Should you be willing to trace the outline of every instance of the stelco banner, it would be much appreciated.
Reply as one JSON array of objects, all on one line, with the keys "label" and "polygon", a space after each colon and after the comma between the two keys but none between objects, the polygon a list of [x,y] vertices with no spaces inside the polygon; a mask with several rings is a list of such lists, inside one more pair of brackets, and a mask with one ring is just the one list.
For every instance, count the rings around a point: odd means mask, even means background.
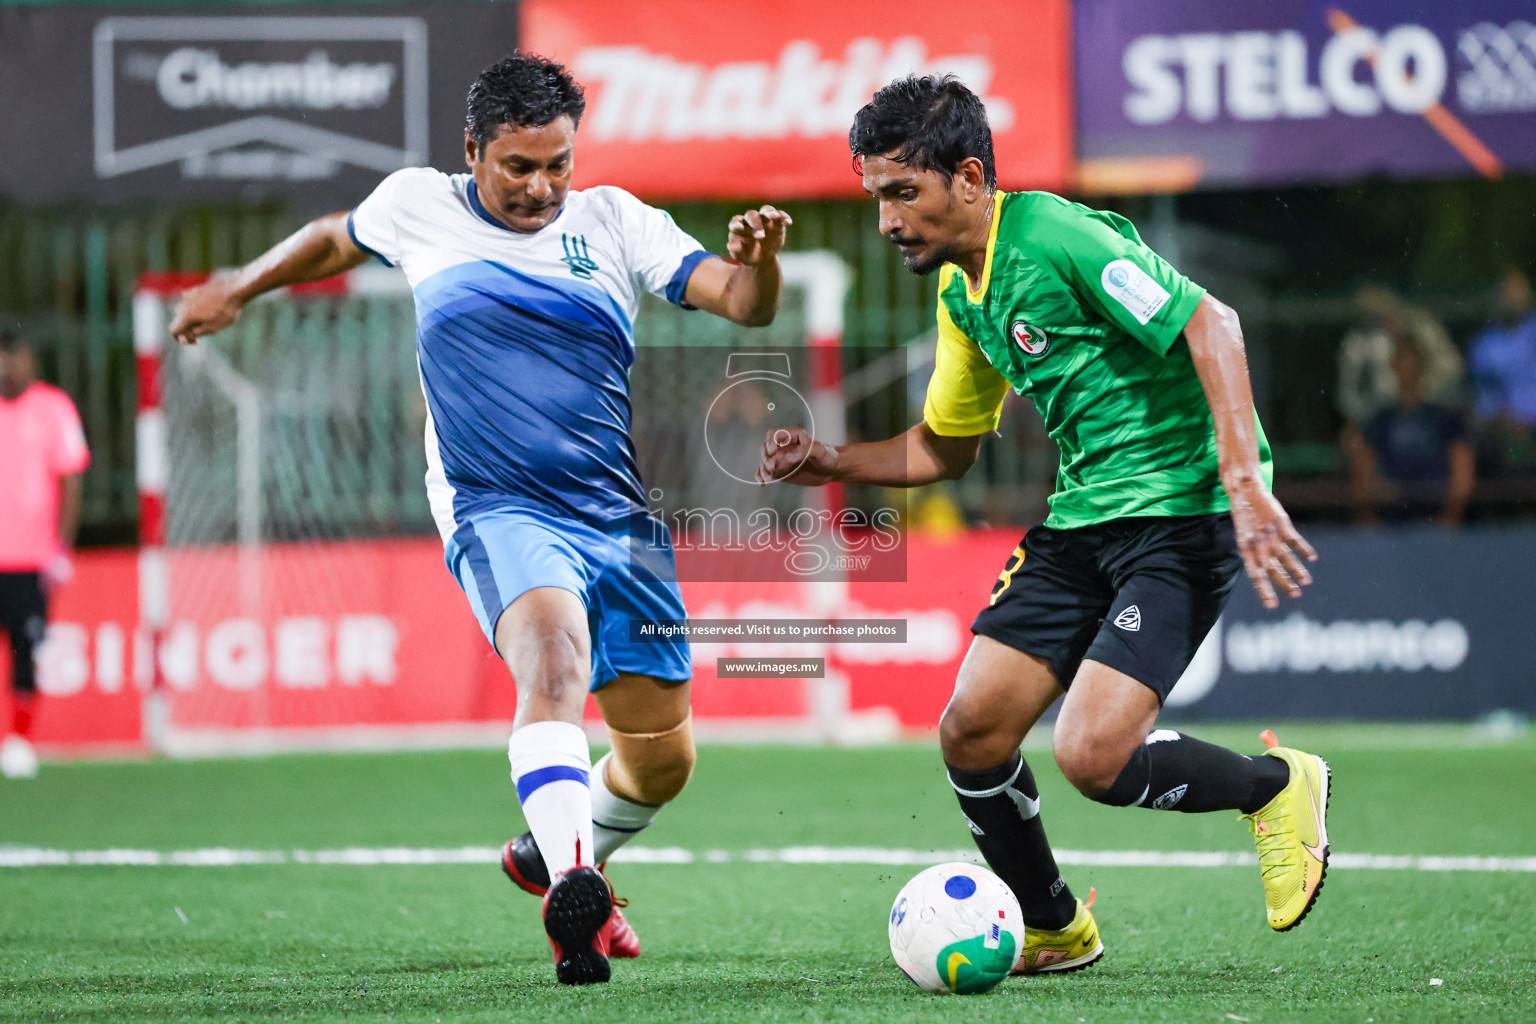
[{"label": "stelco banner", "polygon": [[1074,16],[1079,142],[1084,186],[1110,192],[1214,184],[1276,184],[1345,181],[1375,174],[1408,177],[1481,174],[1490,177],[1536,166],[1536,15],[1529,0],[1462,0],[1447,2],[1277,0],[1264,4],[1236,4],[1207,0],[1078,0]]},{"label": "stelco banner", "polygon": [[[510,721],[515,705],[514,686],[478,630],[432,539],[270,547],[262,556],[263,610],[242,609],[225,582],[241,573],[237,552],[213,550],[173,556],[172,577],[217,582],[178,602],[157,653],[173,726],[184,733],[223,736],[279,731],[300,736],[327,729],[393,729]],[[1240,581],[1229,608],[1168,700],[1166,719],[1466,720],[1501,708],[1536,715],[1536,634],[1529,625],[1529,585],[1536,576],[1536,532],[1528,530],[1446,532],[1432,529],[1388,532],[1308,531],[1322,557],[1306,596],[1269,613]],[[975,531],[946,542],[909,538],[906,582],[853,583],[829,605],[824,587],[784,580],[769,583],[683,582],[692,621],[765,622],[826,618],[903,622],[899,642],[811,642],[739,640],[694,644],[694,714],[705,735],[735,728],[817,730],[817,723],[879,721],[918,730],[935,729],[970,639],[969,625],[1018,539],[1013,531]],[[142,743],[141,696],[151,677],[151,643],[137,628],[135,557],[127,551],[82,553],[76,579],[59,591],[40,665],[39,741],[52,748]],[[818,661],[819,678],[722,678],[717,669],[722,659],[804,658]]]},{"label": "stelco banner", "polygon": [[523,5],[523,37],[528,48],[567,63],[587,89],[588,106],[576,150],[578,185],[614,184],[653,198],[776,198],[858,194],[846,140],[853,115],[883,84],[910,73],[955,73],[985,100],[995,141],[998,173],[1004,187],[1062,188],[1071,160],[1066,0],[980,0],[955,13],[921,0],[853,0],[835,4],[741,0],[534,0]]},{"label": "stelco banner", "polygon": [[272,194],[297,199],[301,206],[351,205],[394,169],[417,165],[461,167],[465,93],[477,72],[517,47],[516,6],[479,3],[406,3],[394,5],[258,6],[165,6],[7,7],[0,10],[0,129],[8,143],[0,151],[0,193],[30,199],[116,199],[141,196],[258,198]]}]

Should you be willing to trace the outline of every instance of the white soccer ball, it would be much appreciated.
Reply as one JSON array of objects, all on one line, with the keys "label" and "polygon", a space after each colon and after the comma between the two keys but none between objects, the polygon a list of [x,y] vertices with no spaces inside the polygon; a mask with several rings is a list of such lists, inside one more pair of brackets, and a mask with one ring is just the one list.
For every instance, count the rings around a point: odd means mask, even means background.
[{"label": "white soccer ball", "polygon": [[985,867],[957,862],[930,867],[912,878],[899,892],[889,918],[889,946],[896,964],[916,985],[933,994],[975,994],[988,991],[1008,976],[1021,950],[1025,932],[1020,905],[1007,885]]}]

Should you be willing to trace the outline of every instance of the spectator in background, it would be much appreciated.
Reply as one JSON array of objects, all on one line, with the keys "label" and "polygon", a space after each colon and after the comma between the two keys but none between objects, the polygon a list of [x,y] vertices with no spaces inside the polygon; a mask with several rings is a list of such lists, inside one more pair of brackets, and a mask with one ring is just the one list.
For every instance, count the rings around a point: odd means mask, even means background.
[{"label": "spectator in background", "polygon": [[1529,443],[1536,428],[1536,307],[1529,278],[1518,267],[1506,266],[1500,282],[1492,321],[1468,343],[1476,415],[1495,461],[1501,464],[1508,459],[1510,444]]},{"label": "spectator in background", "polygon": [[1351,469],[1352,496],[1362,522],[1377,522],[1382,516],[1395,521],[1432,518],[1444,525],[1459,524],[1474,486],[1474,457],[1465,416],[1453,407],[1425,400],[1427,357],[1416,342],[1404,337],[1395,343],[1390,367],[1397,385],[1397,398],[1362,426],[1347,425],[1343,442]]},{"label": "spectator in background", "polygon": [[1401,340],[1411,340],[1423,357],[1422,382],[1424,399],[1448,406],[1460,405],[1464,369],[1462,359],[1441,323],[1428,311],[1412,306],[1386,287],[1370,284],[1358,288],[1354,301],[1365,322],[1345,335],[1340,350],[1337,406],[1346,423],[1361,429],[1399,397],[1399,384],[1393,369],[1395,347]]},{"label": "spectator in background", "polygon": [[29,740],[36,693],[35,651],[45,632],[48,590],[72,574],[69,552],[78,526],[81,501],[81,473],[88,467],[89,455],[77,410],[64,391],[36,380],[35,358],[29,344],[13,335],[0,333],[0,627],[7,632],[12,654],[12,720],[0,723],[0,774],[13,778],[34,776],[38,764]]}]

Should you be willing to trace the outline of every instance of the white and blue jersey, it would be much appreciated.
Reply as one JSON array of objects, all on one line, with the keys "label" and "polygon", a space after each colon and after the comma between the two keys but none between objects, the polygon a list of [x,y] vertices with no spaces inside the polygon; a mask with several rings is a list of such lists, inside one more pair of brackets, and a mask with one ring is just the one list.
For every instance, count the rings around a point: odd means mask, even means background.
[{"label": "white and blue jersey", "polygon": [[643,566],[630,565],[629,529],[645,523],[646,502],[631,438],[629,370],[634,357],[633,325],[642,289],[681,305],[690,274],[709,254],[665,213],[614,187],[572,191],[555,220],[537,233],[519,233],[501,224],[480,205],[471,176],[415,167],[390,174],[348,217],[349,233],[359,247],[403,271],[413,291],[417,320],[417,352],[428,413],[425,432],[428,500],[452,568],[492,643],[496,621],[506,606],[532,586],[560,586],[583,597],[592,623],[594,688],[622,671],[686,679],[687,645],[627,644],[627,617],[683,618],[669,552]]},{"label": "white and blue jersey", "polygon": [[616,187],[571,192],[555,221],[536,233],[517,233],[494,219],[477,200],[472,176],[415,167],[390,174],[351,214],[348,228],[359,247],[402,269],[413,291],[418,321],[417,348],[429,416],[427,429],[428,493],[434,518],[445,540],[466,516],[483,509],[517,507],[603,524],[646,508],[630,435],[629,368],[634,358],[633,325],[642,289],[681,305],[688,277],[708,253],[665,214]]}]

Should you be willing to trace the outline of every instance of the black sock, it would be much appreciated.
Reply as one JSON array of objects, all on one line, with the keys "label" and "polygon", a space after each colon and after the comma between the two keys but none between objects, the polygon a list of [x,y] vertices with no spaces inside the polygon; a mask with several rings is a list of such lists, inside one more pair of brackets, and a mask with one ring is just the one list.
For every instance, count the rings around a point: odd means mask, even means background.
[{"label": "black sock", "polygon": [[1249,757],[1170,730],[1156,730],[1138,747],[1108,792],[1096,798],[1100,802],[1116,806],[1138,806],[1194,813],[1222,810],[1237,810],[1250,814],[1264,806],[1287,785],[1290,769],[1282,759],[1266,756]]},{"label": "black sock", "polygon": [[974,773],[946,765],[963,812],[971,826],[973,838],[991,869],[1011,888],[1019,901],[1027,927],[1055,931],[1068,926],[1075,916],[1075,901],[1057,867],[1038,814],[1039,796],[1033,775],[1017,751],[1010,760],[995,768]]}]

